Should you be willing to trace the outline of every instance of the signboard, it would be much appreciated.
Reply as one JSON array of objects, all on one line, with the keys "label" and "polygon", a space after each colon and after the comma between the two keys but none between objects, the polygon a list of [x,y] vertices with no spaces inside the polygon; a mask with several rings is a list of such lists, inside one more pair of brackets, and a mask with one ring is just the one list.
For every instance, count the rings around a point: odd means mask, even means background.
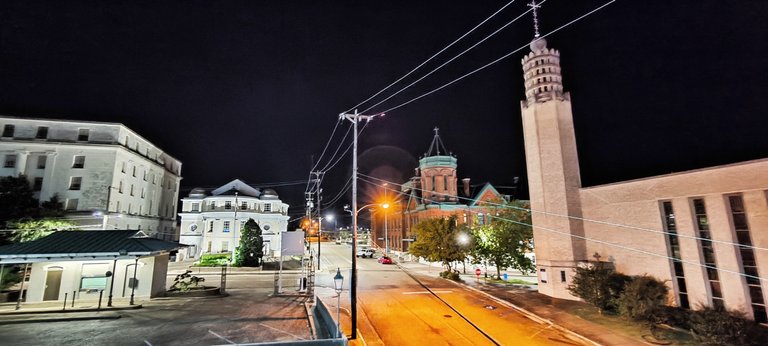
[{"label": "signboard", "polygon": [[96,290],[105,289],[107,284],[107,276],[101,277],[81,277],[81,285],[80,290]]},{"label": "signboard", "polygon": [[281,233],[281,256],[300,256],[304,254],[304,231],[295,231],[293,232],[285,232]]}]

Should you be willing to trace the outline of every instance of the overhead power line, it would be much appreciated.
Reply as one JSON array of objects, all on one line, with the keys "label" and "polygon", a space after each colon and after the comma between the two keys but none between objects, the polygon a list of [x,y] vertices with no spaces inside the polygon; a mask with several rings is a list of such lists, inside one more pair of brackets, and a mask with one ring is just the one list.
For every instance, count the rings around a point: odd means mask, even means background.
[{"label": "overhead power line", "polygon": [[[658,257],[693,265],[704,268],[717,270],[723,272],[768,282],[768,278],[764,278],[723,268],[686,260],[678,259],[665,254],[661,254],[636,248],[584,236],[576,235],[566,231],[562,231],[523,222],[494,215],[488,213],[488,217],[497,219],[546,231],[587,241],[601,244],[651,256]],[[496,206],[522,210],[530,212],[536,212],[531,209],[516,207],[501,204],[491,203],[487,203]],[[723,242],[735,246],[766,250],[762,248],[750,246],[745,246],[740,244]],[[713,241],[705,238],[691,237],[690,238],[700,239],[708,241]],[[683,235],[675,233],[679,237]],[[667,233],[663,232],[654,231],[658,233]],[[384,180],[370,177],[377,180]],[[365,181],[365,179],[360,179]]]},{"label": "overhead power line", "polygon": [[516,0],[512,0],[506,4],[487,18],[481,22],[464,34],[436,53],[404,75],[376,93],[370,97],[362,101],[356,105],[347,110],[341,113],[348,113],[369,101],[388,89],[401,81],[407,77],[452,46],[481,26],[499,13],[514,2]]},{"label": "overhead power line", "polygon": [[[461,80],[501,61],[517,53],[527,47],[528,43],[498,58],[463,75],[430,91],[384,111],[383,113],[388,113],[421,99],[445,88]],[[579,21],[596,12],[613,3],[618,0],[610,0],[610,1],[575,19],[540,37],[544,38],[561,30]]]},{"label": "overhead power line", "polygon": [[[432,70],[420,78],[417,79],[384,99],[364,110],[363,113],[367,112],[377,106],[389,100],[409,88],[418,83],[455,60],[497,34],[498,33],[524,16],[534,9],[529,9],[520,15],[485,37],[473,45],[466,49]],[[547,1],[546,0],[542,2],[542,4]]]},{"label": "overhead power line", "polygon": [[[704,241],[742,248],[750,248],[756,250],[768,251],[768,248],[766,248],[750,245],[745,245],[737,243],[700,237],[654,229],[617,223],[591,219],[577,216],[567,215],[536,210],[509,205],[496,203],[489,201],[485,201],[489,205],[505,208],[515,209],[544,215],[564,218],[614,227],[641,231],[666,235],[674,235],[680,238],[692,239],[702,241]],[[360,173],[359,175],[374,180],[384,182],[391,185],[395,185],[399,186],[399,184],[391,182],[385,180]],[[461,200],[472,201],[472,198],[461,197],[457,198]],[[363,178],[364,181],[377,185],[381,185],[381,183],[372,182]],[[415,189],[421,191],[425,191],[422,189]]]}]

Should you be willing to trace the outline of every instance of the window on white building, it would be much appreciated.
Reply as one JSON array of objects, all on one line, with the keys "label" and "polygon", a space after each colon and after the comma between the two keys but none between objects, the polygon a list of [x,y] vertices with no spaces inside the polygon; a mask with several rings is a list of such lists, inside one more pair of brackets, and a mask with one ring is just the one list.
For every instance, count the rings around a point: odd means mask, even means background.
[{"label": "window on white building", "polygon": [[141,197],[142,199],[145,198],[145,190],[143,187],[141,190]]},{"label": "window on white building", "polygon": [[134,196],[134,186],[135,185],[131,184],[130,188],[129,192],[130,190],[130,196]]},{"label": "window on white building", "polygon": [[135,165],[132,170],[132,176],[134,177],[138,176],[136,175],[137,173],[137,169]]},{"label": "window on white building", "polygon": [[44,169],[46,168],[47,156],[43,155],[39,156],[38,157],[37,168],[40,169]]},{"label": "window on white building", "polygon": [[65,210],[77,210],[78,204],[78,199],[67,199],[65,205]]},{"label": "window on white building", "polygon": [[83,155],[77,155],[75,156],[74,156],[72,168],[84,168],[85,158],[85,156]]},{"label": "window on white building", "polygon": [[7,154],[6,156],[5,154],[4,167],[5,168],[15,168],[17,159],[17,155],[13,154]]},{"label": "window on white building", "polygon": [[48,127],[46,126],[39,126],[37,129],[36,137],[34,138],[39,139],[47,139],[48,133]]},{"label": "window on white building", "polygon": [[2,137],[13,137],[14,135],[15,130],[15,126],[10,124],[5,124],[4,127],[2,135]]},{"label": "window on white building", "polygon": [[271,203],[267,203],[265,204],[264,205],[264,212],[271,212],[272,210],[272,205]]},{"label": "window on white building", "polygon": [[248,207],[247,202],[243,201],[241,204],[240,208],[241,210],[245,210],[249,208]]},{"label": "window on white building", "polygon": [[40,191],[42,190],[43,178],[41,177],[36,177],[34,178],[33,191]]},{"label": "window on white building", "polygon": [[216,201],[211,201],[210,203],[210,207],[211,209],[215,209],[216,207]]},{"label": "window on white building", "polygon": [[121,171],[122,173],[126,173],[126,166],[127,166],[126,162],[123,161],[121,164]]},{"label": "window on white building", "polygon": [[89,139],[89,129],[80,129],[79,128],[77,141],[88,141]]},{"label": "window on white building", "polygon": [[81,189],[82,177],[71,177],[69,186],[69,190],[79,190]]},{"label": "window on white building", "polygon": [[223,224],[223,232],[230,232],[230,221],[224,221]]},{"label": "window on white building", "polygon": [[214,228],[214,221],[210,221],[209,224],[208,233],[213,232]]},{"label": "window on white building", "polygon": [[228,247],[229,243],[228,241],[222,241],[221,252],[226,252],[228,251]]},{"label": "window on white building", "polygon": [[200,204],[198,203],[191,203],[191,211],[195,212],[199,212],[200,210]]},{"label": "window on white building", "polygon": [[224,208],[228,210],[232,209],[232,202],[230,201],[225,201],[225,203]]},{"label": "window on white building", "polygon": [[119,193],[123,193],[123,181],[121,181],[119,182],[118,191]]}]

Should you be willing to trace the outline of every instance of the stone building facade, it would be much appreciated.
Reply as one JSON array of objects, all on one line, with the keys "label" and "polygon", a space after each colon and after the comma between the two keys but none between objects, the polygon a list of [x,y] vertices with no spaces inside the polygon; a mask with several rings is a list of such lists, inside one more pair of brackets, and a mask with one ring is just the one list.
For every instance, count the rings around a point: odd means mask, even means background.
[{"label": "stone building facade", "polygon": [[122,124],[94,122],[23,118],[0,116],[0,157],[3,161],[0,171],[0,176],[26,176],[38,200],[42,203],[57,194],[67,213],[66,217],[84,229],[132,229],[141,230],[152,236],[169,240],[178,240],[175,224],[176,204],[181,176],[181,162]]}]

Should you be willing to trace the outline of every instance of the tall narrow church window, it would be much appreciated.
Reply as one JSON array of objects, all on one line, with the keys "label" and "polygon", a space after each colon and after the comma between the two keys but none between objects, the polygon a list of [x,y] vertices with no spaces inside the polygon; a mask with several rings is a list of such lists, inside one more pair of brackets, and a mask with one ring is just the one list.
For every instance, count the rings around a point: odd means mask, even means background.
[{"label": "tall narrow church window", "polygon": [[756,261],[751,238],[749,226],[742,196],[740,195],[728,196],[731,217],[739,246],[739,260],[748,288],[755,322],[764,323],[768,321],[768,317],[766,314],[766,305],[764,299]]},{"label": "tall narrow church window", "polygon": [[690,306],[687,294],[687,289],[682,260],[681,262],[680,246],[676,228],[676,217],[674,213],[673,206],[671,200],[662,202],[663,223],[665,231],[667,235],[668,249],[668,253],[672,263],[678,294],[679,306],[686,309],[690,308]]}]

